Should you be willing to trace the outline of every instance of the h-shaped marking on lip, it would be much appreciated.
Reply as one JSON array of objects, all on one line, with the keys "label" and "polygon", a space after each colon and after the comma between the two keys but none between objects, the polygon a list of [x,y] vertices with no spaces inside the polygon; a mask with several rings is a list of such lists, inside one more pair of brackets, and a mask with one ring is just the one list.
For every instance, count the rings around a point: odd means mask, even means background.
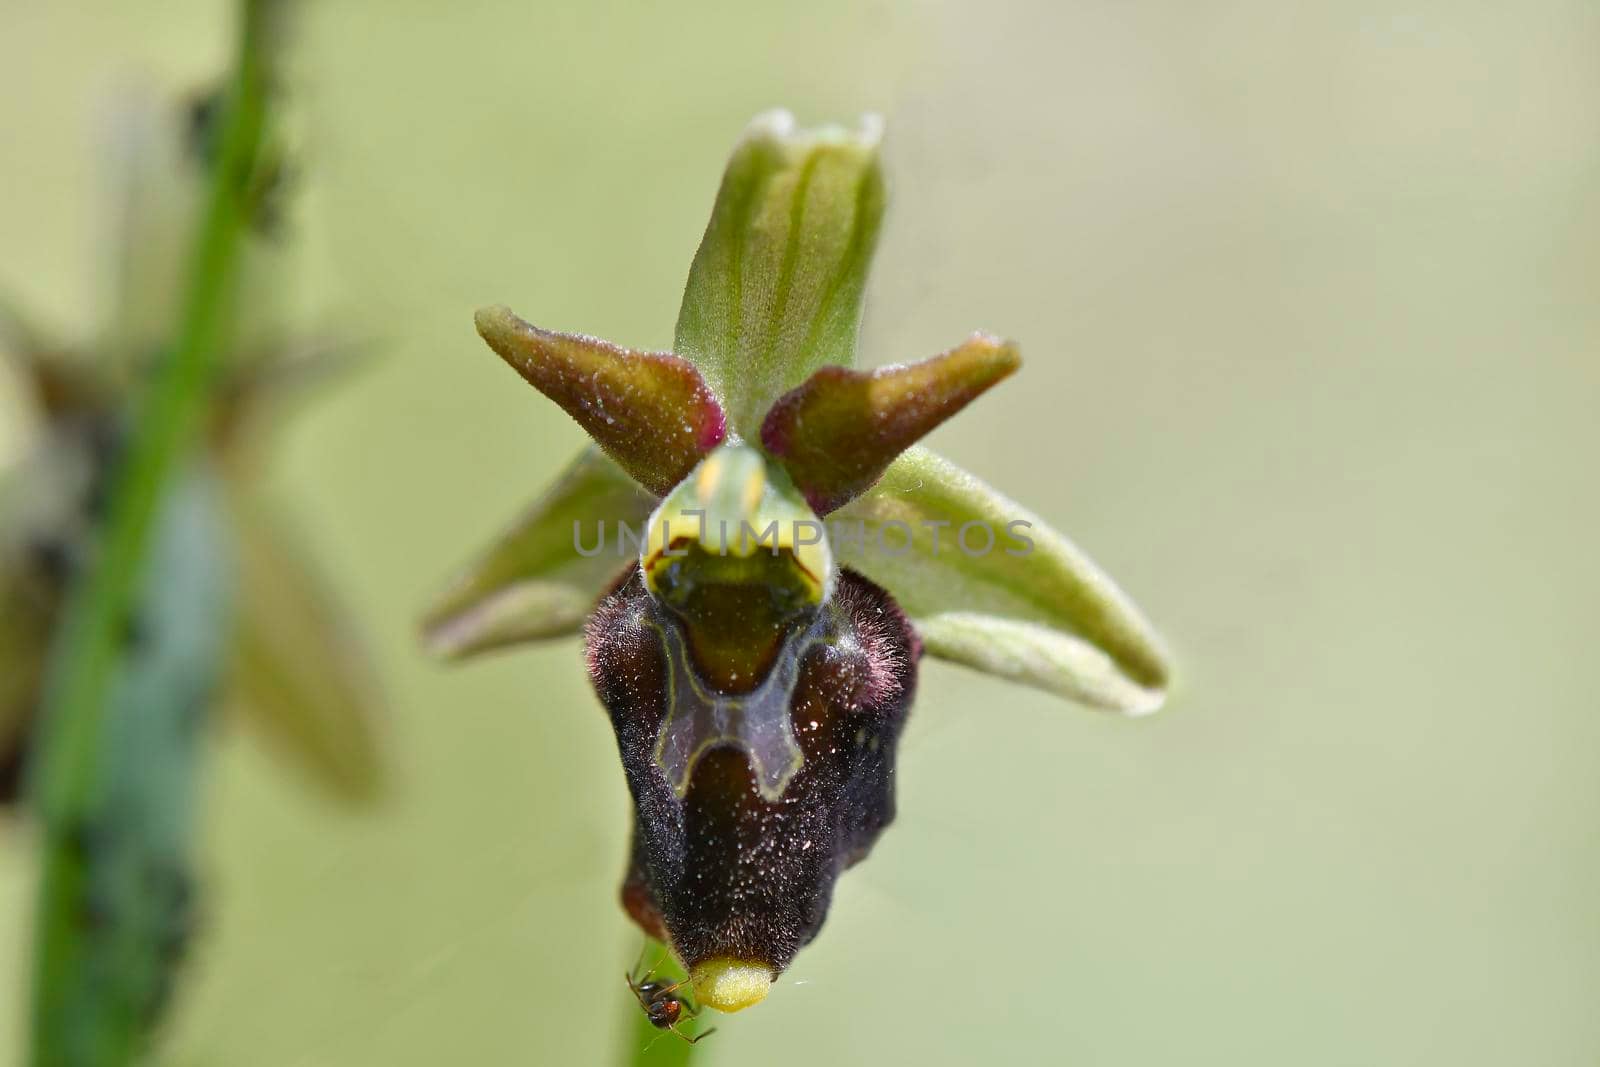
[{"label": "h-shaped marking on lip", "polygon": [[652,621],[648,623],[658,634],[668,658],[668,712],[655,749],[655,758],[680,800],[687,794],[695,765],[705,753],[724,743],[742,749],[749,757],[761,797],[769,801],[778,800],[805,760],[792,728],[791,703],[802,659],[822,633],[823,622],[820,617],[809,626],[787,634],[766,677],[750,693],[726,694],[711,690],[698,675],[690,660],[685,638],[676,626]]}]

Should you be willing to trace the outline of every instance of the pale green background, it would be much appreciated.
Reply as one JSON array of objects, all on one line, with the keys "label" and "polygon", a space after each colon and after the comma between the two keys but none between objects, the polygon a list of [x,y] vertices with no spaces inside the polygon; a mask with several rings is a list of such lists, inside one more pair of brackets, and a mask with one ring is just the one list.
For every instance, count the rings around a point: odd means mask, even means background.
[{"label": "pale green background", "polygon": [[[1600,690],[1595,683],[1600,362],[1600,12],[1591,1],[1372,5],[1331,2],[729,3],[320,3],[300,27],[296,67],[305,138],[307,285],[317,307],[388,346],[380,367],[293,426],[272,481],[368,624],[393,694],[400,792],[375,819],[330,810],[245,733],[228,736],[216,765],[208,824],[209,928],[169,1041],[173,1063],[235,1067],[599,1063],[613,1054],[627,1003],[619,972],[639,944],[614,902],[628,813],[610,737],[570,641],[448,671],[417,654],[413,621],[446,574],[544,484],[580,442],[577,429],[500,365],[472,334],[471,308],[502,300],[539,324],[663,347],[726,149],[751,113],[784,103],[808,122],[885,111],[893,198],[862,340],[870,362],[923,357],[983,326],[1021,341],[1025,370],[935,437],[936,446],[1058,522],[1121,579],[1172,639],[1183,677],[1169,713],[1128,723],[932,664],[902,755],[900,822],[841,887],[827,928],[760,1008],[727,1020],[703,1050],[709,1063],[1574,1064],[1600,1063]],[[95,248],[93,130],[107,97],[131,77],[182,88],[215,66],[226,40],[220,4],[53,4],[0,1],[0,282],[63,323],[83,313]],[[30,873],[14,827],[0,856],[0,1038],[15,1049]]]}]

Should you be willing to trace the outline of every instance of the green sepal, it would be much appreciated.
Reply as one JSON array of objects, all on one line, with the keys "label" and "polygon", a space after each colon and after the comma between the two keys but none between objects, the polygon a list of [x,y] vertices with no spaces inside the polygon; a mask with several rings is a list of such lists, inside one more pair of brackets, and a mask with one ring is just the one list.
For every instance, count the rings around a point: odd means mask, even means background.
[{"label": "green sepal", "polygon": [[[1168,657],[1160,638],[1133,602],[1081,550],[1034,515],[987,486],[978,478],[919,446],[902,454],[873,489],[829,517],[829,531],[838,560],[888,588],[913,621],[928,654],[1037,687],[1085,704],[1130,714],[1154,712],[1164,702],[1170,680]],[[962,526],[974,524],[962,541]]]},{"label": "green sepal", "polygon": [[279,521],[244,490],[234,491],[230,507],[238,553],[241,595],[233,647],[232,690],[248,719],[319,784],[344,800],[363,801],[376,797],[386,780],[388,769],[382,734],[383,710],[380,686],[353,624],[322,579]]},{"label": "green sepal", "polygon": [[855,132],[834,126],[799,131],[791,114],[778,110],[755,117],[731,154],[704,237],[691,267],[676,328],[675,351],[697,365],[726,410],[734,431],[753,439],[770,404],[824,364],[853,365],[865,283],[882,217],[886,195],[878,156],[882,127],[876,116],[867,116]]},{"label": "green sepal", "polygon": [[[619,523],[625,523],[633,534],[641,531],[657,502],[596,448],[586,448],[561,478],[485,553],[469,565],[424,619],[424,640],[430,652],[449,658],[461,658],[496,647],[578,633],[597,599],[636,557],[619,552]],[[604,542],[594,551],[603,521]]]},{"label": "green sepal", "polygon": [[274,430],[282,426],[303,404],[348,381],[375,360],[379,348],[369,341],[352,341],[330,333],[313,332],[280,338],[263,348],[243,355],[232,365],[224,368],[214,387],[207,432],[215,452],[231,465],[254,460]]}]

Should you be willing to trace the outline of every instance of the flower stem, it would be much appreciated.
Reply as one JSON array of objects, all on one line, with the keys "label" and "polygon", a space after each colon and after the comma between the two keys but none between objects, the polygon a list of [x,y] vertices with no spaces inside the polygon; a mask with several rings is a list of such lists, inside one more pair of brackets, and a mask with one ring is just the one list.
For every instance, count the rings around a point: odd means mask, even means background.
[{"label": "flower stem", "polygon": [[[50,660],[42,707],[42,729],[32,773],[35,808],[42,824],[42,873],[36,923],[31,1062],[39,1067],[83,1062],[64,1051],[74,966],[95,916],[82,913],[88,887],[84,835],[99,802],[108,754],[107,708],[130,634],[131,607],[146,571],[157,520],[184,461],[192,454],[221,355],[245,221],[245,199],[263,137],[280,3],[276,0],[242,0],[235,56],[219,152],[188,269],[184,303],[170,349],[156,367],[135,412],[125,450],[118,464],[92,562],[72,591]],[[126,1063],[137,1054],[137,1032],[73,1044],[97,1049],[93,1063]]]}]

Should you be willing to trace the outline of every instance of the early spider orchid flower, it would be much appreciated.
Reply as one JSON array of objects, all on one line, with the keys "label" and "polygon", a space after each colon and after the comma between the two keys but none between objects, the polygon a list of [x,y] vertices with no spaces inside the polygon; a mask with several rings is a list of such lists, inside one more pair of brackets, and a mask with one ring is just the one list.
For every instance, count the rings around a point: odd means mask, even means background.
[{"label": "early spider orchid flower", "polygon": [[[637,816],[622,902],[639,927],[673,947],[703,1004],[728,1012],[754,1004],[822,927],[839,873],[865,857],[894,814],[895,753],[913,698],[918,660],[925,653],[1127,715],[1154,711],[1164,700],[1170,674],[1160,640],[1133,604],[1081,552],[1032,514],[915,442],[1019,367],[1015,346],[982,333],[927,361],[869,372],[853,369],[863,290],[885,202],[875,119],[856,129],[797,130],[787,112],[758,116],[734,150],[688,281],[672,354],[629,350],[590,337],[544,331],[495,306],[476,314],[479,334],[525,379],[567,411],[595,441],[532,509],[464,573],[426,620],[429,647],[447,657],[582,632],[591,680],[611,720]],[[606,526],[632,537],[636,557],[604,550]]]}]

